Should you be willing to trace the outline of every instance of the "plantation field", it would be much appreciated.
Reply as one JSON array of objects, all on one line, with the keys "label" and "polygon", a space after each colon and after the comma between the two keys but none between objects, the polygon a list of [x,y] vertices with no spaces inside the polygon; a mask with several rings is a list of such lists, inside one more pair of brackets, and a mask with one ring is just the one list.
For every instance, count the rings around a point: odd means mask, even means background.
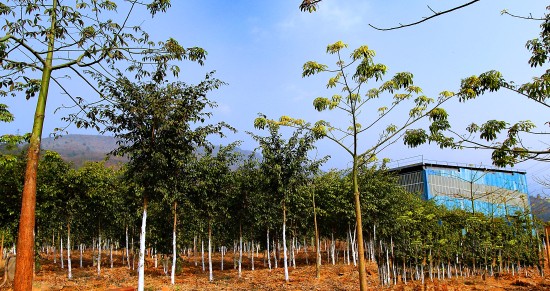
[{"label": "plantation field", "polygon": [[[233,268],[233,254],[228,252],[224,258],[224,271],[220,270],[220,254],[213,255],[214,282],[208,282],[208,263],[205,261],[206,271],[202,271],[200,257],[197,257],[197,267],[192,257],[183,257],[183,266],[177,274],[175,286],[170,285],[170,272],[164,273],[164,268],[160,258],[156,269],[152,258],[147,257],[145,275],[145,290],[359,290],[358,273],[354,266],[340,263],[335,265],[323,265],[321,271],[321,279],[316,279],[314,262],[310,257],[307,262],[303,253],[298,256],[296,269],[289,267],[290,282],[285,283],[283,269],[280,262],[279,268],[269,271],[264,263],[262,254],[255,258],[255,270],[251,270],[249,258],[243,255],[242,276],[238,278],[238,270]],[[41,266],[34,279],[33,290],[113,290],[137,287],[137,268],[132,270],[122,264],[122,256],[113,253],[113,268],[110,268],[109,256],[104,256],[100,276],[97,275],[97,267],[92,265],[91,252],[84,253],[83,268],[79,268],[79,258],[77,252],[72,254],[73,280],[67,280],[67,265],[61,268],[58,254],[55,265],[52,254],[41,259]],[[529,290],[550,290],[550,276],[541,277],[535,270],[522,270],[520,274],[500,274],[497,278],[481,276],[430,281],[427,277],[424,287],[419,281],[398,284],[382,288],[378,283],[376,264],[368,263],[368,283],[372,290]],[[13,290],[9,283],[0,290]],[[550,273],[547,267],[546,274]]]}]

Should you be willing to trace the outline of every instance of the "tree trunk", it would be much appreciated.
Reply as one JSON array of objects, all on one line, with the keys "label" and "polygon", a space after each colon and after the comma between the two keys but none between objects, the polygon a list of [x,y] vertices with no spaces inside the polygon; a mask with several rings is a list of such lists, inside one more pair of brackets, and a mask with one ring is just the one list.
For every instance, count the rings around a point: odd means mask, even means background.
[{"label": "tree trunk", "polygon": [[59,235],[60,239],[60,258],[61,268],[64,269],[63,251],[63,247],[62,238],[61,231]]},{"label": "tree trunk", "polygon": [[[355,208],[357,236],[359,266],[358,267],[359,271],[360,291],[367,291],[367,279],[364,246],[363,234],[362,227],[362,223],[361,206],[359,188],[358,186],[357,159],[355,155],[354,157],[352,174],[353,180],[354,200]],[[353,144],[357,147],[357,141]]]},{"label": "tree trunk", "polygon": [[319,233],[318,229],[316,212],[315,199],[315,185],[313,188],[312,200],[313,204],[314,216],[314,225],[315,239],[316,259],[316,278],[319,279],[321,275],[321,269],[320,271],[321,265],[321,255],[320,248]]},{"label": "tree trunk", "polygon": [[142,223],[140,235],[140,247],[138,267],[138,291],[143,291],[144,289],[144,274],[145,262],[144,264],[145,258],[145,249],[146,229],[147,207],[148,202],[147,198],[144,198],[143,206],[143,210]]},{"label": "tree trunk", "polygon": [[[14,291],[20,291],[31,290],[33,277],[34,263],[34,239],[35,219],[36,197],[36,182],[41,140],[50,80],[52,69],[55,34],[49,32],[46,36],[48,41],[48,52],[43,66],[40,89],[35,112],[34,121],[27,154],[27,160],[19,224],[17,246],[16,267],[14,285]],[[54,0],[50,20],[50,32],[56,31],[57,16],[56,12],[57,8],[57,1]]]},{"label": "tree trunk", "polygon": [[173,248],[173,260],[171,272],[171,284],[174,285],[175,283],[175,275],[177,259],[176,246],[176,236],[177,216],[177,211],[176,213],[177,206],[177,202],[174,202],[174,213],[173,232],[173,242],[172,240]]},{"label": "tree trunk", "polygon": [[250,253],[251,255],[251,270],[254,270],[254,241],[252,240]]},{"label": "tree trunk", "polygon": [[221,271],[225,270],[224,269],[224,260],[225,250],[225,246],[222,246],[221,249]]},{"label": "tree trunk", "polygon": [[239,252],[238,269],[238,277],[241,278],[242,272],[242,235],[242,226],[240,222],[239,225]]},{"label": "tree trunk", "polygon": [[274,255],[275,269],[279,268],[278,267],[278,262],[279,256],[278,252],[279,248],[278,239],[277,237],[277,243],[276,243],[274,238],[273,243],[273,249]]},{"label": "tree trunk", "polygon": [[70,237],[70,225],[71,224],[67,223],[67,258],[68,274],[68,278],[69,280],[72,279],[72,271],[71,260]]},{"label": "tree trunk", "polygon": [[286,206],[284,201],[283,203],[283,225],[282,229],[283,249],[283,257],[285,281],[289,283],[288,266],[287,252],[286,239]]},{"label": "tree trunk", "polygon": [[270,251],[269,244],[270,246],[269,233],[269,228],[267,228],[267,259],[269,271],[271,271],[271,264],[270,255]]},{"label": "tree trunk", "polygon": [[79,264],[80,268],[82,268],[82,264],[83,250],[83,245],[81,244],[79,245],[80,249],[80,259]]},{"label": "tree trunk", "polygon": [[101,241],[101,232],[99,232],[98,239],[98,245],[97,249],[98,253],[97,260],[97,276],[100,276],[101,274],[101,248],[102,250]]},{"label": "tree trunk", "polygon": [[110,255],[109,261],[110,259],[110,267],[112,270],[113,266],[113,255],[112,257],[113,249],[113,245],[112,240],[109,245],[110,246],[109,257]]},{"label": "tree trunk", "polygon": [[3,263],[4,253],[4,232],[2,232],[2,234],[0,246],[0,265],[4,265],[1,263]]},{"label": "tree trunk", "polygon": [[126,244],[126,248],[125,253],[126,251],[126,257],[128,269],[130,269],[130,260],[128,244],[128,226],[126,226],[125,232]]},{"label": "tree trunk", "polygon": [[209,220],[208,229],[208,256],[209,274],[209,281],[212,282],[214,278],[213,277],[212,261],[211,252],[212,254],[211,247],[211,234],[212,232],[211,223]]},{"label": "tree trunk", "polygon": [[203,273],[205,270],[204,253],[204,242],[202,238],[201,239],[201,254],[202,268]]},{"label": "tree trunk", "polygon": [[55,250],[55,244],[56,246],[55,239],[55,230],[52,235],[52,252],[54,257],[53,259],[54,265],[56,262],[57,254]]},{"label": "tree trunk", "polygon": [[198,264],[196,256],[196,236],[195,234],[193,241],[193,253],[194,263],[196,267]]}]

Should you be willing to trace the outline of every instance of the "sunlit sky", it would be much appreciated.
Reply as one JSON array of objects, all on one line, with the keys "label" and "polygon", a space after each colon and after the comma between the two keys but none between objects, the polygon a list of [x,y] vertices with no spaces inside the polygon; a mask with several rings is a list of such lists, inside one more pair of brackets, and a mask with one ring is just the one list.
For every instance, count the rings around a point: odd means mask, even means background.
[{"label": "sunlit sky", "polygon": [[[238,133],[214,142],[219,143],[241,140],[243,149],[253,150],[257,145],[245,131],[261,133],[253,128],[253,119],[261,112],[274,119],[284,115],[302,118],[313,123],[321,118],[347,127],[346,116],[335,112],[316,112],[312,105],[313,98],[320,96],[330,96],[335,93],[326,89],[326,83],[330,75],[301,78],[302,66],[306,61],[313,60],[332,66],[336,60],[325,53],[326,46],[339,40],[349,44],[350,50],[364,44],[376,51],[375,61],[386,65],[389,69],[386,79],[398,72],[407,71],[415,75],[415,84],[421,87],[426,95],[435,98],[443,90],[456,91],[462,78],[494,69],[502,72],[506,79],[520,83],[525,82],[540,72],[529,67],[525,41],[539,36],[539,23],[500,15],[503,8],[516,15],[542,16],[548,3],[541,0],[485,0],[463,9],[408,28],[385,32],[372,29],[369,24],[381,27],[389,27],[416,21],[432,14],[427,5],[437,12],[468,1],[425,0],[421,1],[397,0],[388,1],[348,0],[324,0],[316,13],[301,13],[298,8],[301,0],[271,1],[263,0],[238,0],[230,1],[208,0],[173,0],[171,10],[152,18],[137,14],[131,21],[144,27],[154,40],[164,40],[171,36],[185,46],[199,46],[209,51],[204,67],[191,63],[183,64],[180,79],[187,82],[197,82],[209,71],[216,70],[216,76],[229,84],[209,95],[219,105],[214,111],[212,122],[225,121],[238,129]],[[548,121],[546,109],[511,92],[503,91],[496,94],[488,94],[472,102],[462,103],[455,102],[444,105],[451,115],[452,124],[462,131],[467,124],[492,119],[503,119],[511,122],[530,119],[545,130],[544,122]],[[490,151],[450,151],[431,146],[409,149],[398,142],[387,149],[381,156],[396,160],[410,158],[452,162],[491,165]],[[2,98],[0,102],[8,104],[16,119],[13,123],[1,125],[0,134],[31,131],[35,99],[27,101],[23,98]],[[69,102],[53,84],[51,90],[43,136],[48,136],[54,128],[62,126],[61,118],[66,112],[53,113],[56,108]],[[351,158],[340,148],[328,141],[321,141],[317,143],[319,156],[330,155],[331,159],[324,168],[346,168]],[[550,175],[550,163],[525,162],[516,167],[528,171],[530,192],[535,195],[544,190],[532,181],[533,177],[543,178]],[[379,135],[376,131],[361,137],[364,148]],[[97,132],[69,127],[69,133],[92,134]],[[549,141],[533,139],[531,144],[540,148]],[[82,86],[74,86],[73,90],[82,90]]]}]

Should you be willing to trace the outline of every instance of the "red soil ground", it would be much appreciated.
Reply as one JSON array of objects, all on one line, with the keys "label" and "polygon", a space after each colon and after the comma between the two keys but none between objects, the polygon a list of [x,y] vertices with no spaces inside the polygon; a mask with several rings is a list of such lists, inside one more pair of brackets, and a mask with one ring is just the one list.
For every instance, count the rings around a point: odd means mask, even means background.
[{"label": "red soil ground", "polygon": [[[170,285],[170,277],[164,273],[162,264],[159,262],[156,269],[151,258],[147,258],[147,266],[145,274],[145,290],[330,290],[358,290],[358,273],[356,267],[341,264],[337,265],[323,265],[320,279],[315,279],[315,269],[312,259],[307,266],[304,258],[300,257],[298,268],[289,268],[290,282],[285,283],[283,270],[280,264],[278,269],[268,270],[264,267],[262,258],[256,258],[256,270],[250,270],[250,263],[247,256],[243,258],[244,262],[242,276],[238,278],[238,271],[233,268],[232,253],[228,253],[224,260],[225,270],[221,272],[219,253],[214,258],[214,282],[208,282],[208,272],[203,272],[200,262],[196,267],[193,258],[185,258],[181,270],[177,275],[175,285]],[[33,285],[33,290],[114,290],[118,288],[129,287],[132,291],[137,285],[137,272],[122,265],[121,256],[115,256],[114,266],[111,270],[107,255],[103,257],[101,275],[97,277],[97,269],[92,264],[90,254],[85,255],[83,268],[78,268],[78,259],[76,251],[73,255],[73,280],[67,280],[67,266],[62,270],[58,259],[55,265],[51,255],[42,259],[42,268],[37,272]],[[427,280],[425,286],[418,282],[410,282],[389,287],[379,287],[375,264],[368,264],[368,282],[370,290],[537,290],[550,290],[550,276],[543,277],[533,270],[523,271],[520,275],[502,274],[498,278],[488,277],[484,279],[481,276],[440,281],[436,280],[432,282]],[[13,290],[9,283],[0,290]],[[546,274],[550,274],[550,269],[546,269]]]}]

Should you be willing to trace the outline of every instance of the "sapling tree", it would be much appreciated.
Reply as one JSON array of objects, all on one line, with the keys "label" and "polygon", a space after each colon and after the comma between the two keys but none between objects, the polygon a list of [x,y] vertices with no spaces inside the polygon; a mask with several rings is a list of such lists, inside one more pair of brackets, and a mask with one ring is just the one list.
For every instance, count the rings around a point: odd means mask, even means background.
[{"label": "sapling tree", "polygon": [[[273,215],[274,210],[273,203],[270,203],[270,196],[267,196],[263,188],[266,178],[260,168],[260,163],[254,152],[241,162],[234,173],[235,183],[235,190],[229,201],[228,209],[233,219],[231,224],[234,228],[235,232],[239,233],[239,245],[242,246],[243,234],[243,227],[245,233],[252,235],[262,230],[266,231],[267,243],[266,247],[267,251],[268,266],[271,270],[271,264],[269,250],[269,229],[273,226],[268,223],[273,220],[275,215]],[[242,273],[242,257],[240,257],[238,262],[239,278]],[[238,255],[241,256],[241,251]]]},{"label": "sapling tree", "polygon": [[[311,61],[305,63],[303,67],[303,78],[321,73],[333,73],[326,87],[330,89],[339,88],[341,93],[334,94],[331,98],[323,97],[316,98],[313,103],[314,108],[319,111],[332,110],[338,111],[350,121],[347,127],[340,124],[333,124],[325,120],[321,120],[311,124],[301,119],[297,119],[286,116],[282,116],[279,120],[270,120],[262,116],[256,119],[256,126],[263,127],[267,125],[288,126],[309,130],[318,138],[325,138],[334,142],[350,155],[352,162],[352,189],[354,193],[354,202],[356,221],[359,265],[360,290],[366,290],[367,286],[364,252],[361,208],[359,187],[357,179],[359,167],[376,160],[378,154],[401,138],[407,128],[424,118],[429,118],[432,122],[432,127],[448,128],[447,113],[440,106],[455,95],[451,92],[445,91],[435,100],[422,94],[421,88],[413,85],[413,74],[406,72],[397,73],[389,80],[365,92],[365,87],[381,80],[387,71],[387,66],[374,62],[375,52],[366,46],[362,46],[354,50],[350,55],[350,63],[346,62],[342,54],[347,45],[339,41],[327,47],[327,53],[336,56],[337,60],[335,69],[331,69],[326,65]],[[391,96],[391,102],[384,102],[386,94]],[[410,106],[408,112],[399,111],[404,106]]]},{"label": "sapling tree", "polygon": [[72,77],[81,80],[83,85],[90,85],[89,94],[97,96],[93,81],[85,72],[93,71],[109,74],[105,65],[122,62],[129,65],[129,69],[139,77],[147,74],[143,66],[153,63],[159,64],[160,70],[156,72],[155,77],[164,78],[167,67],[177,75],[179,68],[170,66],[170,61],[187,58],[201,62],[206,54],[204,50],[197,48],[185,49],[172,39],[159,43],[150,40],[149,35],[133,22],[141,23],[142,19],[135,20],[130,16],[140,8],[146,9],[152,16],[159,12],[163,12],[171,5],[169,0],[136,1],[130,0],[116,2],[108,0],[88,0],[69,3],[61,0],[37,1],[10,0],[0,3],[0,13],[3,17],[3,27],[4,35],[0,37],[0,56],[2,71],[0,75],[0,96],[23,94],[28,99],[37,95],[36,107],[28,151],[17,247],[18,251],[14,290],[30,290],[33,276],[34,236],[36,195],[36,178],[40,149],[40,145],[48,95],[51,83],[55,83],[67,98],[65,104],[73,102],[79,113],[87,114],[82,106],[91,100],[80,96],[67,87],[66,80]]},{"label": "sapling tree", "polygon": [[250,133],[259,144],[262,154],[261,168],[266,178],[266,190],[275,197],[276,203],[281,203],[282,217],[282,224],[283,254],[285,279],[288,283],[289,278],[288,273],[287,247],[286,240],[286,223],[288,206],[299,185],[306,184],[308,175],[312,173],[314,169],[320,165],[323,161],[311,162],[308,157],[308,152],[314,149],[314,143],[316,139],[313,133],[301,129],[297,129],[288,140],[284,139],[279,131],[281,127],[277,124],[269,121],[264,115],[260,115],[254,122],[255,127],[262,129],[267,128],[269,131],[269,136],[261,136]]},{"label": "sapling tree", "polygon": [[206,221],[208,236],[208,259],[209,281],[213,281],[212,256],[212,229],[215,222],[227,221],[229,213],[227,208],[229,199],[235,185],[233,172],[231,168],[237,161],[238,157],[238,153],[234,151],[237,144],[234,143],[227,146],[220,146],[216,154],[208,153],[198,160],[193,170],[193,179],[195,184],[189,194],[189,200],[199,212],[200,217]]},{"label": "sapling tree", "polygon": [[143,199],[143,211],[140,241],[140,253],[138,289],[143,290],[144,274],[145,233],[148,201],[152,199],[157,201],[170,194],[177,186],[177,180],[172,177],[197,147],[209,145],[205,138],[211,134],[223,135],[222,129],[230,127],[224,123],[203,125],[212,114],[206,110],[215,106],[215,103],[207,99],[206,94],[224,84],[209,73],[203,81],[196,85],[188,85],[182,82],[168,82],[155,77],[155,73],[151,73],[153,80],[146,81],[135,81],[126,77],[119,71],[116,79],[107,78],[102,75],[94,74],[103,94],[110,102],[87,108],[96,118],[80,119],[74,116],[75,121],[91,125],[100,123],[106,125],[104,131],[113,133],[119,140],[119,146],[112,154],[125,155],[129,158],[127,173],[136,184]]}]

